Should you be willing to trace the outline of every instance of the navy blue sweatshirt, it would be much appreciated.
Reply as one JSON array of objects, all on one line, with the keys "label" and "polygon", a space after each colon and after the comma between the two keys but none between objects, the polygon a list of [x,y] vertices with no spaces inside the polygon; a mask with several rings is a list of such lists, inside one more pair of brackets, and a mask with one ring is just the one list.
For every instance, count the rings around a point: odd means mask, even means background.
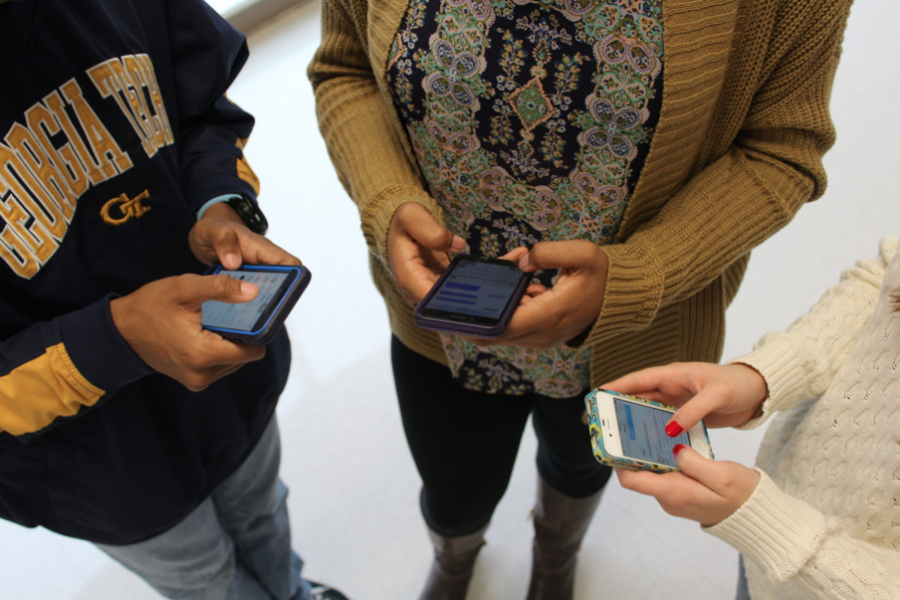
[{"label": "navy blue sweatshirt", "polygon": [[254,124],[251,116],[226,99],[225,92],[248,57],[244,37],[200,0],[25,0],[0,4],[0,232],[0,517],[31,527],[40,525],[62,534],[111,545],[136,543],[164,532],[185,517],[240,465],[255,445],[272,414],[287,377],[291,350],[285,333],[269,345],[266,356],[196,394],[146,366],[121,338],[110,317],[109,300],[160,278],[205,270],[186,243],[197,209],[212,197],[239,192],[255,200],[258,184],[241,151]]}]

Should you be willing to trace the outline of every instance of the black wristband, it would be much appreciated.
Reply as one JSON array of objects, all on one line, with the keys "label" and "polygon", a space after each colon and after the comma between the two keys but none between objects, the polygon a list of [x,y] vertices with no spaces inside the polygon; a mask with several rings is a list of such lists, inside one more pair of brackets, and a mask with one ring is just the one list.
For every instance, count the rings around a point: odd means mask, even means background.
[{"label": "black wristband", "polygon": [[232,207],[244,223],[252,232],[263,235],[267,232],[268,227],[268,223],[266,218],[256,204],[244,196],[234,196],[225,201],[227,204]]}]

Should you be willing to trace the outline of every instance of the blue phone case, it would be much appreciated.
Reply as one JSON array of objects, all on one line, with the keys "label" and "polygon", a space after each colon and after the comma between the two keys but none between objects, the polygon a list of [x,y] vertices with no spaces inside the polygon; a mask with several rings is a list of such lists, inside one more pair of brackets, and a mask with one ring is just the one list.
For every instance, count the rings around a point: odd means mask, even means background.
[{"label": "blue phone case", "polygon": [[[658,473],[675,472],[680,472],[679,468],[631,459],[612,456],[606,452],[603,441],[602,429],[598,412],[597,398],[598,393],[604,393],[623,398],[635,402],[675,411],[677,408],[657,402],[601,388],[597,388],[589,393],[585,399],[586,409],[589,421],[589,428],[593,453],[596,459],[601,463],[608,466],[633,470],[645,470]],[[710,459],[715,460],[705,423],[701,421]]]},{"label": "blue phone case", "polygon": [[[282,325],[299,298],[311,280],[311,272],[304,266],[256,265],[250,265],[244,264],[237,271],[286,272],[296,272],[297,274],[290,286],[281,296],[278,301],[278,305],[272,309],[264,323],[257,323],[253,331],[240,330],[204,325],[203,328],[214,332],[227,339],[255,345],[264,345],[270,342],[278,333]],[[219,264],[214,264],[207,270],[206,275],[212,275],[228,269]]]}]

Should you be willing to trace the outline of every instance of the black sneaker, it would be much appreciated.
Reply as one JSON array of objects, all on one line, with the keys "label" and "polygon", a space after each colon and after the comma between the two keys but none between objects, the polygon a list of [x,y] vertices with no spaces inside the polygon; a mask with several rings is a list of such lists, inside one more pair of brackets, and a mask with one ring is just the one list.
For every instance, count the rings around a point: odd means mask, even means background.
[{"label": "black sneaker", "polygon": [[308,580],[308,582],[311,586],[310,600],[349,600],[346,596],[339,591],[334,589],[327,585]]}]

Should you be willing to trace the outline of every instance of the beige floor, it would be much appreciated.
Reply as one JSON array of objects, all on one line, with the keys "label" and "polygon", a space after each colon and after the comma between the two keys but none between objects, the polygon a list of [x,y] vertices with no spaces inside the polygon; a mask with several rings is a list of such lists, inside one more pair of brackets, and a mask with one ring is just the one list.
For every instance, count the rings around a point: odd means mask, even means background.
[{"label": "beige floor", "polygon": [[[341,586],[353,600],[393,600],[416,597],[429,562],[428,545],[416,505],[418,478],[403,441],[389,370],[386,316],[368,279],[366,255],[354,208],[337,183],[315,125],[311,92],[303,72],[319,39],[318,5],[310,3],[251,35],[252,58],[229,96],[258,116],[258,124],[247,154],[264,182],[262,200],[272,225],[271,237],[304,259],[314,273],[313,283],[288,322],[294,341],[293,374],[279,410],[285,447],[283,477],[290,484],[295,546],[307,560],[306,575]],[[813,302],[855,258],[872,255],[878,237],[900,230],[900,194],[895,190],[900,154],[895,136],[900,130],[900,117],[894,109],[900,90],[896,58],[900,53],[900,4],[875,0],[858,0],[847,33],[844,58],[835,86],[833,110],[840,141],[827,159],[832,181],[826,197],[802,210],[798,218],[756,252],[744,285],[729,314],[726,358],[747,350],[761,333],[785,326]],[[727,599],[733,595],[737,553],[691,523],[666,516],[653,501],[628,493],[612,483],[582,550],[577,599]],[[7,600],[146,600],[157,597],[145,584],[85,543],[0,522],[0,598]],[[470,600],[522,599],[527,582],[530,524],[527,519],[534,485],[534,437],[528,431],[509,491],[498,509],[474,578]],[[713,444],[720,458],[751,463],[761,433],[713,432]]]}]

